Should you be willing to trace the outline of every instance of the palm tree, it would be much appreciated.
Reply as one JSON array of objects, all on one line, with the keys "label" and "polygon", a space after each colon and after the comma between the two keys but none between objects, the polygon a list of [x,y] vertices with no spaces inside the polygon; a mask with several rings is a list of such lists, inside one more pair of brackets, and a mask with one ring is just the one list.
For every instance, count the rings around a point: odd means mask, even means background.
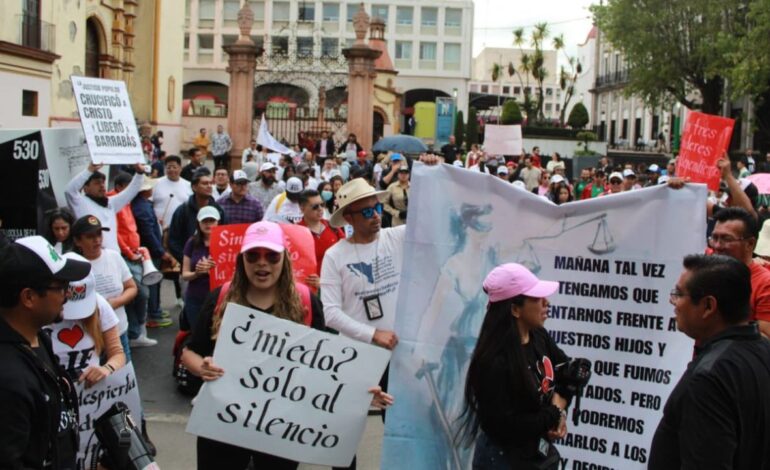
[{"label": "palm tree", "polygon": [[568,71],[562,66],[560,72],[559,84],[560,88],[564,93],[564,100],[560,109],[559,120],[560,124],[564,125],[567,108],[574,94],[574,86],[578,77],[582,72],[582,66],[580,62],[566,54],[563,34],[553,38],[553,46],[556,51],[562,51],[570,67],[570,71]]}]

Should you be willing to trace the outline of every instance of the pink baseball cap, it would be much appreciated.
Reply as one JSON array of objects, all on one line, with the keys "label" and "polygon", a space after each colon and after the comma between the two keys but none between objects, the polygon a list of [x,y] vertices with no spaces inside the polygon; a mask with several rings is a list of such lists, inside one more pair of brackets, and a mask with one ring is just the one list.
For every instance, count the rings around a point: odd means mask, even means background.
[{"label": "pink baseball cap", "polygon": [[483,282],[483,289],[487,293],[490,302],[496,302],[512,298],[521,295],[537,298],[542,298],[547,297],[555,293],[559,287],[559,283],[554,281],[544,281],[540,280],[523,265],[515,263],[508,263],[496,267],[489,273]]},{"label": "pink baseball cap", "polygon": [[266,221],[260,221],[249,226],[246,231],[244,237],[240,252],[243,253],[255,248],[262,247],[277,252],[283,252],[285,249],[284,235],[283,231],[277,223]]}]

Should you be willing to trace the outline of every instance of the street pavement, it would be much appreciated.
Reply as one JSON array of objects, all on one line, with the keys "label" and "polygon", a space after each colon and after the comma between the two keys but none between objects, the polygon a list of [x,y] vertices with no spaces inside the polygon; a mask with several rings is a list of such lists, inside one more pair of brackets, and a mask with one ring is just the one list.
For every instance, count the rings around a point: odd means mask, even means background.
[{"label": "street pavement", "polygon": [[[188,470],[195,469],[195,459],[196,437],[184,432],[191,409],[190,399],[177,391],[172,375],[173,356],[172,351],[175,336],[178,331],[178,322],[180,307],[176,306],[173,285],[170,281],[163,281],[161,297],[162,309],[170,312],[174,321],[173,327],[150,329],[149,336],[159,341],[157,346],[145,348],[137,348],[132,350],[134,364],[138,377],[141,396],[147,423],[148,434],[158,450],[157,462],[162,470]],[[357,468],[363,470],[373,470],[379,468],[381,445],[384,428],[380,416],[370,416],[367,421],[367,426],[357,454]],[[302,464],[299,468],[303,470],[319,470],[327,467]]]}]

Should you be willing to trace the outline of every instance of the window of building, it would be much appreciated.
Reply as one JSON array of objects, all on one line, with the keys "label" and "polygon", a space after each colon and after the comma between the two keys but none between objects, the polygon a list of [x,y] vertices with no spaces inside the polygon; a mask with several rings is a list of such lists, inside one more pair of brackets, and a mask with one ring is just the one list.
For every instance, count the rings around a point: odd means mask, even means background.
[{"label": "window of building", "polygon": [[519,95],[521,92],[521,87],[517,86],[515,86],[513,90],[513,94],[515,95]]},{"label": "window of building", "polygon": [[395,48],[395,59],[411,59],[412,55],[412,43],[408,41],[396,41]]},{"label": "window of building", "polygon": [[561,109],[561,107],[559,103],[556,103],[555,105],[555,109],[558,113]]},{"label": "window of building", "polygon": [[489,91],[489,86],[487,85],[481,85],[481,93],[488,93]]},{"label": "window of building", "polygon": [[198,34],[198,46],[199,50],[208,50],[209,53],[214,47],[214,39],[213,35],[207,34]]},{"label": "window of building", "polygon": [[280,22],[288,22],[290,19],[290,2],[273,2],[273,21]]},{"label": "window of building", "polygon": [[297,37],[297,57],[311,57],[313,53],[313,37]]},{"label": "window of building", "polygon": [[445,11],[445,28],[460,28],[462,24],[462,10],[455,8],[447,8]]},{"label": "window of building", "polygon": [[508,95],[510,94],[511,87],[509,86],[503,86],[503,94]]},{"label": "window of building", "polygon": [[185,51],[188,51],[189,49],[189,42],[190,36],[189,38],[189,33],[185,33],[184,38],[184,45],[183,47]]},{"label": "window of building", "polygon": [[438,9],[435,7],[422,7],[421,12],[421,26],[435,27],[437,25]]},{"label": "window of building", "polygon": [[321,47],[321,56],[324,57],[335,57],[335,58],[339,56],[339,42],[338,38],[322,38]]},{"label": "window of building", "polygon": [[288,37],[282,36],[272,36],[272,53],[275,55],[288,55]]},{"label": "window of building", "polygon": [[444,60],[444,68],[448,70],[459,70],[461,61],[461,44],[455,43],[444,43],[444,52],[443,56]]},{"label": "window of building", "polygon": [[198,25],[202,28],[213,28],[214,24],[215,12],[215,0],[199,0],[199,20]]},{"label": "window of building", "polygon": [[315,20],[315,3],[311,1],[309,2],[303,1],[298,4],[298,21],[306,21],[311,22]]},{"label": "window of building", "polygon": [[547,112],[551,112],[552,110],[552,104],[550,103],[546,103],[545,106],[545,111]]},{"label": "window of building", "polygon": [[396,21],[397,25],[406,26],[411,26],[413,23],[413,7],[398,6],[396,10]]},{"label": "window of building", "polygon": [[432,61],[436,60],[436,42],[420,42],[420,60]]},{"label": "window of building", "polygon": [[224,46],[234,44],[237,40],[239,36],[237,35],[223,35],[222,38],[222,45]]},{"label": "window of building", "polygon": [[225,26],[237,25],[237,20],[238,12],[240,9],[240,0],[224,0],[223,7],[223,18],[225,22]]},{"label": "window of building", "polygon": [[355,3],[350,3],[346,5],[347,17],[347,21],[348,23],[352,23],[354,17],[358,11],[359,7],[359,5]]},{"label": "window of building", "polygon": [[99,29],[93,18],[91,18],[86,21],[86,32],[85,37],[86,41],[85,54],[85,76],[98,78],[100,75],[99,58],[101,53],[99,37],[100,33]]},{"label": "window of building", "polygon": [[186,0],[185,3],[185,17],[184,15],[185,23],[185,28],[189,27],[191,4],[190,6],[191,0]]},{"label": "window of building", "polygon": [[264,21],[265,17],[265,2],[261,0],[259,1],[254,1],[250,2],[252,10],[254,13],[254,19],[259,22]]},{"label": "window of building", "polygon": [[551,88],[546,88],[546,96],[551,97],[549,96],[553,96],[553,89]]},{"label": "window of building", "polygon": [[323,21],[330,22],[335,22],[339,21],[339,3],[323,3]]},{"label": "window of building", "polygon": [[22,90],[22,116],[27,116],[34,117],[38,116],[38,92],[30,90]]},{"label": "window of building", "polygon": [[386,21],[386,24],[388,19],[389,9],[388,5],[372,5],[372,11],[371,16],[380,18]]}]

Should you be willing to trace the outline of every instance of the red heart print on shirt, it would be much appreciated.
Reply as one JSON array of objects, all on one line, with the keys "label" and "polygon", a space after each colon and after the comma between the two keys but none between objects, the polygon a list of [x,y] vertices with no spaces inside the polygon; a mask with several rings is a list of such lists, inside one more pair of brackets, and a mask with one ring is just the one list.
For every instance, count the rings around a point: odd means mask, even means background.
[{"label": "red heart print on shirt", "polygon": [[84,332],[79,325],[76,325],[71,328],[65,328],[59,331],[57,335],[58,340],[63,343],[74,349],[75,347],[84,336]]}]

